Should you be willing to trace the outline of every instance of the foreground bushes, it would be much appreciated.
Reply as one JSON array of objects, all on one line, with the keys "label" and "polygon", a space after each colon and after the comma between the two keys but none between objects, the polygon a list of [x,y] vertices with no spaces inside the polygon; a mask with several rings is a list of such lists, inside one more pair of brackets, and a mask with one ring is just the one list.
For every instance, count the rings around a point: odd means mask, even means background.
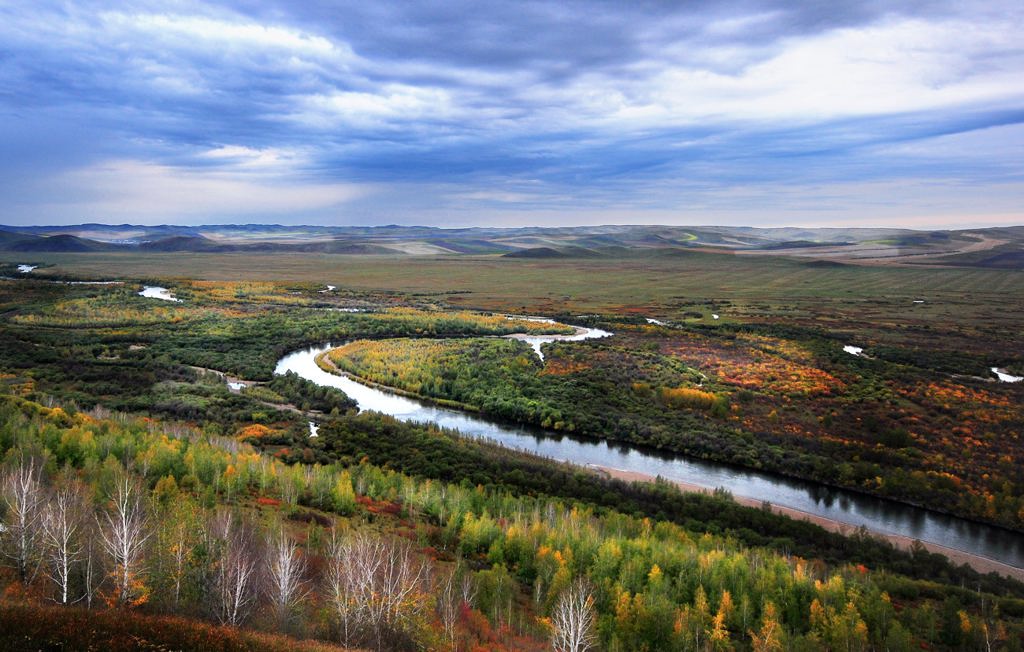
[{"label": "foreground bushes", "polygon": [[202,621],[170,616],[155,616],[124,610],[90,611],[80,608],[64,608],[34,604],[12,604],[6,601],[0,609],[0,649],[12,652],[35,652],[41,649],[72,650],[104,650],[110,652],[126,652],[142,650],[172,650],[213,652],[336,652],[346,648],[313,641],[300,641],[289,637],[208,624]]}]

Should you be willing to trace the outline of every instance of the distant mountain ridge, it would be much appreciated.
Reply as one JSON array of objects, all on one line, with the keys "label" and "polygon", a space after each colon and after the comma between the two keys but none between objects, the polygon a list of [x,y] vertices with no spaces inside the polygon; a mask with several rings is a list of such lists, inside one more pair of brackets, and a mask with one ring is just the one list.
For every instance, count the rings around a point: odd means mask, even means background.
[{"label": "distant mountain ridge", "polygon": [[254,224],[186,226],[89,223],[63,226],[0,226],[0,252],[73,253],[128,252],[170,253],[309,253],[363,255],[503,255],[510,258],[549,259],[636,256],[679,253],[699,249],[748,255],[776,255],[846,263],[883,264],[919,264],[1024,269],[1024,226],[948,231],[918,231],[906,229],[695,226],[619,225],[571,227],[496,227],[446,228],[422,226],[297,226]]}]

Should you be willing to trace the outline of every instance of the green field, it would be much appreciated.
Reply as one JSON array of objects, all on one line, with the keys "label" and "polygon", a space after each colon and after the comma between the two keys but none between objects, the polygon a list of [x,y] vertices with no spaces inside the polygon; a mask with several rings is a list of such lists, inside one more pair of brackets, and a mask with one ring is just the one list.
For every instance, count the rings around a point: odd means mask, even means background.
[{"label": "green field", "polygon": [[677,254],[595,259],[530,260],[489,256],[368,256],[320,254],[138,254],[104,253],[74,254],[52,253],[0,254],[0,261],[15,263],[38,262],[54,266],[37,274],[61,273],[98,278],[186,277],[196,279],[324,282],[365,289],[392,289],[410,292],[462,292],[483,302],[560,302],[568,309],[665,306],[684,299],[754,300],[911,298],[972,299],[977,302],[1024,295],[1024,272],[949,268],[900,268],[824,265],[782,258],[691,252]]}]

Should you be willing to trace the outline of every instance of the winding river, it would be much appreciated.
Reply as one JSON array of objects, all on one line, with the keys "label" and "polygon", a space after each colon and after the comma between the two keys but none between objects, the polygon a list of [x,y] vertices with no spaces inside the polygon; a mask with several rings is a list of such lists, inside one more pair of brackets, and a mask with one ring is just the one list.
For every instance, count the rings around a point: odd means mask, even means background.
[{"label": "winding river", "polygon": [[[862,525],[875,532],[908,537],[981,556],[1024,569],[1024,536],[999,528],[981,524],[896,502],[767,473],[657,451],[623,443],[562,435],[533,428],[498,423],[477,415],[433,405],[362,384],[350,378],[325,372],[316,365],[316,356],[338,345],[326,344],[290,353],[278,362],[275,373],[282,374],[291,371],[317,384],[340,389],[357,402],[360,409],[380,412],[405,421],[428,422],[549,458],[581,465],[594,465],[641,473],[708,488],[724,487],[735,496],[767,501],[857,527]],[[577,335],[559,338],[577,340],[611,335],[596,329],[578,329]],[[530,336],[529,343],[538,353],[543,341],[552,341],[557,338]]]}]

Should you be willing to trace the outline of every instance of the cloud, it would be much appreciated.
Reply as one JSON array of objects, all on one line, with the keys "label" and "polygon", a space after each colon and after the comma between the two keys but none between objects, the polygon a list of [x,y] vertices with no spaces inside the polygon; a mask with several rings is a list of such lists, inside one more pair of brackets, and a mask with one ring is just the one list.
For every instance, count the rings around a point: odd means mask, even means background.
[{"label": "cloud", "polygon": [[[729,220],[790,212],[793,190],[867,209],[894,200],[908,220],[925,208],[938,216],[956,211],[970,197],[978,214],[1013,214],[1001,197],[1016,193],[1024,141],[1024,48],[1019,42],[1024,8],[1015,2],[793,3],[777,0],[729,0],[719,3],[522,2],[484,7],[457,0],[442,5],[392,2],[156,1],[59,3],[41,0],[0,6],[0,196],[8,206],[0,221],[75,218],[79,212],[154,215],[166,220],[229,219],[251,214],[267,219],[448,220],[452,211],[485,219],[544,219],[574,207],[620,215],[655,210],[690,218],[699,204]],[[958,194],[922,193],[911,202],[894,197],[891,187],[949,186]],[[145,207],[143,187],[161,198],[160,206]],[[750,192],[757,198],[744,208],[734,199]]]},{"label": "cloud", "polygon": [[203,16],[155,14],[129,14],[121,12],[105,12],[99,15],[105,32],[126,35],[144,35],[161,43],[172,46],[185,46],[194,51],[196,47],[215,48],[223,52],[223,48],[260,51],[273,50],[298,56],[309,55],[315,58],[327,58],[342,61],[353,58],[349,48],[339,48],[328,39],[284,27],[247,22],[235,22]]}]

